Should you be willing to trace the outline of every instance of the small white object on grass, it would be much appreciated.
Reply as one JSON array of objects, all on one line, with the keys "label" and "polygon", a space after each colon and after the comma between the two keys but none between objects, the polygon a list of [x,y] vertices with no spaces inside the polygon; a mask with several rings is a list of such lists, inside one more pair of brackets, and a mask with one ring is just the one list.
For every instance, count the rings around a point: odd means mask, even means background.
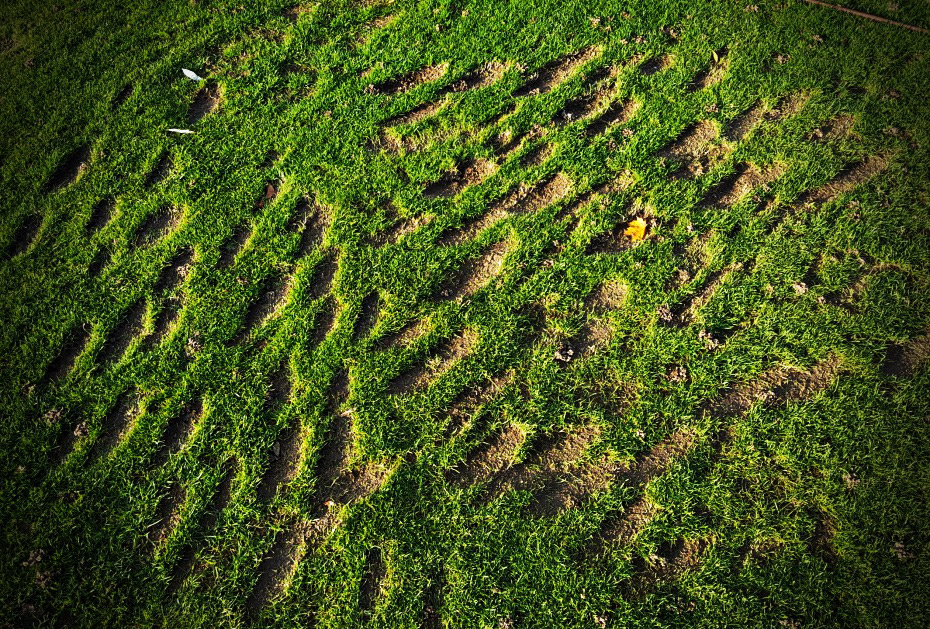
[{"label": "small white object on grass", "polygon": [[204,80],[194,72],[186,68],[182,68],[182,72],[185,77],[193,81],[198,81]]},{"label": "small white object on grass", "polygon": [[170,128],[167,130],[170,132],[181,134],[192,134],[195,132],[194,131],[186,129]]}]

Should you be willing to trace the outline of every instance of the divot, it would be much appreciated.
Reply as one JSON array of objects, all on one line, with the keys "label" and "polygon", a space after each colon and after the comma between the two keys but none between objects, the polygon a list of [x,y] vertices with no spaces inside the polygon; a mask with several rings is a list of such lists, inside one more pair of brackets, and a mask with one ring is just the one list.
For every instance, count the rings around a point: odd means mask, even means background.
[{"label": "divot", "polygon": [[730,207],[754,190],[761,187],[765,187],[782,175],[786,168],[780,164],[775,164],[760,170],[755,165],[743,163],[737,166],[735,172],[708,191],[702,203],[703,207]]},{"label": "divot", "polygon": [[380,549],[376,547],[370,549],[366,554],[364,575],[360,585],[359,598],[359,608],[366,617],[370,616],[372,611],[383,592],[386,575],[386,566]]},{"label": "divot", "polygon": [[90,460],[95,461],[107,456],[120,442],[127,432],[139,412],[138,398],[135,393],[126,392],[121,395],[103,420],[100,432],[90,454]]},{"label": "divot", "polygon": [[246,310],[241,328],[230,344],[236,345],[244,341],[252,331],[264,325],[278,310],[287,297],[289,287],[285,279],[279,276],[272,276],[265,280],[260,287],[260,291]]},{"label": "divot", "polygon": [[81,173],[87,168],[90,158],[90,149],[89,145],[84,145],[73,150],[62,158],[49,178],[45,185],[44,190],[47,193],[55,191],[74,183]]},{"label": "divot", "polygon": [[529,80],[514,92],[514,97],[519,97],[546,93],[552,90],[565,81],[582,65],[601,55],[601,49],[594,47],[590,47],[564,56],[544,65],[530,75]]},{"label": "divot", "polygon": [[844,169],[828,183],[812,191],[803,194],[795,204],[800,207],[813,204],[821,205],[832,201],[863,184],[887,168],[890,159],[886,156],[871,156],[860,162]]},{"label": "divot", "polygon": [[149,247],[164,238],[176,229],[182,218],[182,210],[173,206],[165,206],[150,215],[139,225],[134,238],[134,247]]},{"label": "divot", "polygon": [[146,310],[145,300],[140,298],[123,314],[121,319],[111,331],[100,349],[97,362],[102,365],[109,363],[119,362],[133,341],[139,336],[143,329],[143,321]]},{"label": "divot", "polygon": [[437,181],[426,186],[423,192],[425,198],[440,198],[454,196],[466,188],[479,184],[497,170],[495,163],[479,158],[474,160],[470,160],[461,164],[454,170],[445,174]]},{"label": "divot", "polygon": [[104,245],[99,248],[95,254],[91,262],[88,266],[87,272],[89,277],[94,278],[98,277],[106,266],[109,264],[112,255],[109,249]]},{"label": "divot", "polygon": [[313,324],[313,331],[310,340],[309,349],[311,350],[321,345],[331,331],[337,318],[338,312],[338,305],[335,299],[331,296],[327,296],[323,301],[315,316]]},{"label": "divot", "polygon": [[763,119],[767,111],[767,107],[762,102],[756,102],[751,108],[734,118],[726,127],[724,134],[724,138],[731,143],[735,143],[739,142],[749,134]]},{"label": "divot", "polygon": [[460,300],[469,298],[486,286],[502,271],[506,257],[512,247],[510,241],[501,241],[491,246],[483,253],[479,257],[466,260],[460,270],[448,281],[441,286],[438,292],[439,299]]},{"label": "divot", "polygon": [[312,278],[308,285],[307,294],[310,299],[317,299],[331,292],[334,279],[338,269],[338,258],[336,252],[331,252],[318,262],[313,272]]},{"label": "divot", "polygon": [[629,99],[621,102],[617,101],[610,104],[604,112],[594,118],[585,130],[585,134],[589,137],[597,136],[604,133],[613,126],[625,124],[630,121],[640,108],[641,104],[637,101]]},{"label": "divot", "polygon": [[357,340],[367,337],[377,322],[378,317],[380,310],[380,297],[377,291],[371,291],[362,301],[359,314],[353,329],[353,338]]},{"label": "divot", "polygon": [[186,493],[181,483],[174,482],[159,501],[155,511],[155,518],[153,523],[147,531],[148,544],[153,548],[161,547],[174,530],[181,519],[179,510],[185,499]]},{"label": "divot", "polygon": [[110,222],[115,204],[113,197],[105,197],[93,205],[85,230],[86,235],[90,235],[104,228]]},{"label": "divot", "polygon": [[503,375],[491,378],[473,387],[469,387],[455,398],[449,410],[449,420],[443,431],[443,440],[448,440],[463,431],[468,422],[472,422],[477,411],[482,407],[489,403],[503,391],[512,382],[514,375],[513,371]]},{"label": "divot", "polygon": [[155,454],[153,462],[155,466],[160,467],[165,464],[170,456],[178,452],[189,438],[193,431],[196,424],[203,415],[203,403],[199,397],[184,406],[180,411],[169,418],[162,434],[158,448]]},{"label": "divot", "polygon": [[662,72],[672,65],[673,59],[671,55],[665,54],[657,57],[649,59],[642,63],[639,68],[642,75],[648,76]]},{"label": "divot", "polygon": [[437,81],[445,75],[448,69],[448,62],[426,67],[396,78],[386,80],[374,85],[369,85],[365,92],[372,93],[396,94],[407,92],[421,85]]},{"label": "divot", "polygon": [[171,171],[173,167],[173,162],[169,153],[166,151],[161,154],[152,170],[146,177],[145,182],[145,187],[149,188],[159,183],[165,179]]},{"label": "divot", "polygon": [[428,387],[456,364],[472,353],[478,339],[476,333],[467,329],[462,334],[440,342],[425,361],[414,366],[393,379],[388,386],[389,393],[397,395]]},{"label": "divot", "polygon": [[731,150],[727,145],[717,143],[718,133],[716,125],[711,120],[703,120],[686,128],[678,138],[658,154],[684,166],[683,170],[675,175],[679,177],[693,178],[704,174],[723,159]]},{"label": "divot", "polygon": [[28,213],[14,233],[13,238],[8,248],[7,255],[12,258],[26,251],[35,240],[43,221],[41,215],[33,213]]},{"label": "divot", "polygon": [[547,160],[554,152],[553,146],[547,142],[543,142],[526,153],[520,160],[520,164],[521,168],[529,168],[538,166]]},{"label": "divot", "polygon": [[188,124],[192,126],[196,124],[205,116],[213,111],[219,103],[220,99],[219,88],[216,83],[211,82],[204,86],[196,93],[188,111],[187,120]]},{"label": "divot", "polygon": [[193,250],[189,245],[181,248],[179,252],[175,254],[168,264],[161,272],[154,286],[154,292],[157,294],[171,294],[184,280],[188,275],[193,257]]},{"label": "divot", "polygon": [[224,268],[229,266],[234,262],[236,257],[242,250],[252,233],[252,228],[251,224],[247,223],[238,227],[233,233],[220,247],[220,256],[218,262],[218,268]]},{"label": "divot", "polygon": [[280,432],[269,453],[269,463],[257,489],[257,496],[260,501],[267,502],[273,499],[278,493],[280,487],[291,481],[296,474],[302,456],[302,434],[300,430],[300,422],[295,419],[292,424]]},{"label": "divot", "polygon": [[881,373],[887,376],[902,377],[913,377],[930,357],[930,332],[914,338],[902,344],[892,344],[887,348],[884,359],[880,368]]},{"label": "divot", "polygon": [[511,465],[515,454],[526,438],[525,432],[520,428],[514,425],[508,425],[502,430],[494,434],[483,444],[468,454],[464,461],[451,469],[445,475],[447,482],[461,488],[468,487],[485,483],[502,470]]},{"label": "divot", "polygon": [[673,543],[665,543],[661,545],[657,554],[652,556],[646,565],[640,564],[630,581],[625,588],[627,596],[634,599],[643,597],[655,589],[660,584],[678,579],[687,572],[699,567],[702,557],[712,542],[708,539],[689,540],[681,539]]},{"label": "divot", "polygon": [[264,608],[283,592],[299,561],[299,549],[304,536],[303,528],[299,525],[290,524],[287,529],[278,531],[270,548],[261,560],[257,569],[257,579],[254,587],[245,603],[245,614],[248,619],[254,620]]},{"label": "divot", "polygon": [[726,48],[713,53],[714,58],[708,68],[698,73],[694,78],[690,86],[692,92],[706,89],[721,82],[726,74],[729,64]]},{"label": "divot", "polygon": [[45,382],[52,383],[59,381],[67,376],[72,370],[77,359],[83,351],[89,338],[90,334],[85,325],[81,325],[74,329],[65,337],[60,351],[48,365],[45,376]]}]

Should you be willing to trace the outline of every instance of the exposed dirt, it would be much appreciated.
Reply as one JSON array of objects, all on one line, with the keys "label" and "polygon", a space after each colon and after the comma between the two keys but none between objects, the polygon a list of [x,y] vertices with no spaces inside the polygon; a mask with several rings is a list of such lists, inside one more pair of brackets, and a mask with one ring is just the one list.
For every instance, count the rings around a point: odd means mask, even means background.
[{"label": "exposed dirt", "polygon": [[369,616],[377,601],[383,594],[383,584],[386,577],[386,566],[379,548],[375,547],[370,549],[366,554],[364,575],[360,585],[359,600],[359,607],[365,616]]},{"label": "exposed dirt", "polygon": [[617,309],[623,306],[628,296],[629,289],[626,283],[618,279],[606,281],[600,284],[591,294],[586,297],[584,302],[585,308],[597,314],[603,314]]},{"label": "exposed dirt", "polygon": [[331,292],[332,284],[338,268],[338,257],[336,252],[331,252],[319,261],[314,271],[313,277],[307,288],[307,295],[309,299],[317,299]]},{"label": "exposed dirt", "polygon": [[186,492],[180,483],[176,482],[171,484],[167,492],[161,497],[155,511],[153,524],[148,530],[147,535],[150,546],[157,547],[162,546],[180,521],[180,507],[186,499]]},{"label": "exposed dirt", "polygon": [[290,481],[296,473],[302,457],[303,443],[302,435],[299,426],[299,420],[294,419],[291,425],[282,430],[269,453],[269,464],[257,488],[256,493],[259,500],[266,502],[274,498],[278,492],[280,486]]},{"label": "exposed dirt", "polygon": [[613,126],[627,123],[636,113],[639,109],[641,105],[638,101],[632,100],[621,101],[612,102],[603,113],[593,119],[588,126],[585,133],[590,137],[600,135],[604,133]]},{"label": "exposed dirt", "polygon": [[707,277],[701,290],[672,308],[672,318],[670,322],[680,325],[687,325],[693,322],[698,311],[708,303],[720,286],[733,274],[740,271],[742,267],[742,263],[736,263],[719,270],[711,272]]},{"label": "exposed dirt", "polygon": [[275,371],[271,375],[269,381],[269,386],[265,395],[265,399],[264,410],[268,413],[274,413],[289,401],[292,389],[290,368],[286,357]]},{"label": "exposed dirt", "polygon": [[443,77],[446,73],[448,69],[448,63],[442,63],[418,70],[397,78],[389,79],[373,85],[369,85],[367,92],[372,93],[396,94],[409,91],[420,85],[433,82]]},{"label": "exposed dirt", "polygon": [[279,181],[269,181],[265,183],[263,191],[259,196],[254,206],[256,211],[261,209],[271,204],[278,195],[281,184]]},{"label": "exposed dirt", "polygon": [[115,202],[113,198],[108,196],[100,200],[92,207],[89,219],[85,229],[86,234],[90,235],[105,227],[110,221],[112,217],[112,213],[115,206]]},{"label": "exposed dirt", "polygon": [[526,435],[522,429],[514,425],[508,425],[501,431],[492,435],[488,441],[469,453],[463,462],[449,470],[445,476],[447,481],[459,487],[467,487],[486,482],[501,470],[511,465],[514,455],[525,439]]},{"label": "exposed dirt", "polygon": [[930,357],[930,331],[928,333],[914,338],[903,344],[894,344],[888,347],[880,369],[884,375],[899,377],[909,377],[915,375],[921,367]]},{"label": "exposed dirt", "polygon": [[139,299],[124,313],[121,319],[111,331],[100,349],[97,362],[101,364],[117,362],[121,359],[132,342],[142,332],[143,320],[146,310],[146,304],[144,299]]},{"label": "exposed dirt", "polygon": [[423,195],[428,198],[447,197],[454,196],[466,188],[478,184],[498,170],[496,164],[481,158],[460,164],[456,169],[445,174],[437,181],[428,185],[424,188]]},{"label": "exposed dirt", "polygon": [[128,431],[139,412],[138,397],[135,392],[126,392],[121,395],[103,420],[101,429],[90,455],[90,460],[95,461],[109,454],[118,444],[122,438]]},{"label": "exposed dirt", "polygon": [[831,384],[841,370],[841,362],[837,356],[830,356],[807,371],[798,370],[793,368],[776,367],[762,374],[752,381],[738,385],[721,397],[706,404],[704,409],[723,417],[738,416],[751,408],[753,404],[760,401],[772,405],[808,400]]},{"label": "exposed dirt", "polygon": [[377,344],[378,349],[382,351],[395,346],[406,346],[424,334],[430,329],[431,325],[428,319],[416,319],[409,322],[399,329],[395,331],[386,333],[378,339]]},{"label": "exposed dirt", "polygon": [[451,405],[449,411],[449,420],[443,432],[443,440],[447,441],[463,431],[468,422],[472,421],[476,413],[482,407],[498,396],[513,379],[513,371],[508,373],[488,379],[474,387],[469,387],[457,396]]},{"label": "exposed dirt", "polygon": [[106,245],[102,245],[97,251],[91,262],[88,266],[88,276],[93,278],[98,277],[103,270],[109,263],[113,254]]},{"label": "exposed dirt", "polygon": [[362,338],[366,338],[377,322],[378,317],[380,310],[380,298],[377,291],[371,291],[363,300],[360,309],[359,315],[353,327],[353,338],[357,340]]},{"label": "exposed dirt", "polygon": [[187,121],[189,125],[194,125],[200,121],[203,117],[210,113],[216,108],[220,101],[220,91],[218,86],[215,82],[210,82],[199,90],[195,95],[193,100],[188,110]]},{"label": "exposed dirt", "polygon": [[530,75],[528,81],[514,92],[514,96],[519,97],[549,92],[567,79],[582,65],[601,55],[601,49],[594,47],[590,47],[562,57],[546,64]]},{"label": "exposed dirt", "polygon": [[514,205],[514,212],[535,212],[557,202],[566,196],[572,188],[572,182],[562,171],[552,177],[540,183],[532,189]]},{"label": "exposed dirt", "polygon": [[664,71],[672,65],[673,59],[670,55],[666,54],[661,56],[649,59],[640,65],[640,72],[644,75],[649,76]]},{"label": "exposed dirt", "polygon": [[59,352],[48,365],[45,376],[45,382],[50,383],[56,382],[64,378],[72,370],[77,359],[83,351],[90,335],[86,325],[80,325],[71,331],[65,338]]},{"label": "exposed dirt", "polygon": [[827,203],[851,191],[858,186],[864,183],[887,168],[889,161],[888,156],[870,156],[864,161],[843,170],[829,182],[820,187],[801,196],[796,205],[801,206],[812,204],[822,204]]},{"label": "exposed dirt", "polygon": [[680,578],[684,573],[697,567],[700,563],[703,555],[710,544],[710,540],[706,539],[689,540],[681,539],[673,543],[666,542],[660,546],[657,554],[650,557],[648,564],[636,566],[636,571],[629,584],[625,589],[628,596],[632,598],[642,598],[662,583]]},{"label": "exposed dirt", "polygon": [[90,159],[90,147],[86,144],[75,149],[63,157],[47,181],[44,188],[44,192],[51,192],[57,190],[73,183],[84,170],[86,169]]},{"label": "exposed dirt", "polygon": [[528,168],[540,165],[548,159],[554,152],[553,146],[547,142],[542,142],[522,156],[520,162],[521,168]]},{"label": "exposed dirt", "polygon": [[161,441],[153,459],[153,464],[159,467],[163,465],[171,455],[179,451],[193,431],[195,425],[201,417],[203,412],[203,404],[201,398],[196,398],[188,404],[178,413],[169,418],[162,436]]},{"label": "exposed dirt", "polygon": [[507,216],[508,212],[498,203],[493,205],[487,212],[476,217],[469,219],[462,226],[448,228],[441,233],[437,242],[441,246],[452,246],[461,244],[469,241],[475,238],[479,234]]},{"label": "exposed dirt", "polygon": [[252,232],[252,226],[249,222],[238,227],[233,233],[220,247],[220,257],[218,263],[218,268],[224,268],[229,266],[234,262],[236,257],[243,248],[250,237]]},{"label": "exposed dirt", "polygon": [[472,352],[477,342],[477,334],[467,328],[459,335],[443,341],[437,345],[424,362],[415,365],[394,378],[388,385],[388,391],[392,394],[405,394],[417,389],[425,388],[438,379],[454,365]]},{"label": "exposed dirt", "polygon": [[168,152],[163,152],[158,159],[153,169],[146,176],[145,187],[151,187],[161,182],[166,178],[173,168],[173,162]]},{"label": "exposed dirt", "polygon": [[835,117],[826,123],[812,130],[808,137],[809,140],[817,142],[826,142],[838,140],[847,137],[851,134],[856,121],[855,115],[850,114],[842,114]]},{"label": "exposed dirt", "polygon": [[245,614],[248,619],[254,620],[268,603],[283,591],[287,581],[293,573],[299,559],[299,550],[305,534],[303,527],[291,523],[283,530],[277,532],[271,547],[262,559],[257,569],[258,579],[250,595],[245,602]]},{"label": "exposed dirt", "polygon": [[148,247],[165,237],[177,227],[182,217],[182,212],[179,208],[172,206],[165,206],[147,217],[140,225],[136,232],[134,239],[134,245],[137,247]]},{"label": "exposed dirt", "polygon": [[155,294],[171,294],[184,280],[188,275],[193,257],[193,249],[188,246],[184,246],[173,257],[162,271],[157,280],[154,288]]},{"label": "exposed dirt", "polygon": [[681,177],[697,177],[707,172],[723,159],[731,150],[724,144],[717,143],[718,133],[716,125],[711,120],[703,120],[686,128],[680,136],[671,144],[660,152],[660,156],[670,159],[683,165],[685,169],[675,175]]},{"label": "exposed dirt", "polygon": [[127,101],[132,94],[134,90],[134,86],[132,84],[128,84],[113,98],[112,105],[113,109],[117,108]]},{"label": "exposed dirt", "polygon": [[613,85],[604,85],[594,91],[568,101],[556,114],[553,119],[555,123],[560,125],[569,124],[589,117],[599,110],[603,108],[604,103],[608,101],[613,91]]},{"label": "exposed dirt", "polygon": [[729,67],[729,60],[727,56],[727,51],[725,49],[715,52],[716,59],[712,61],[708,68],[698,73],[694,78],[690,86],[690,91],[697,91],[702,90],[717,84],[722,81]]},{"label": "exposed dirt", "polygon": [[[426,119],[435,115],[449,103],[446,99],[439,100],[422,104],[407,112],[388,119],[382,124],[382,128],[386,130],[395,127],[411,124]],[[386,137],[382,139],[386,142],[390,140]]]},{"label": "exposed dirt", "polygon": [[285,279],[279,276],[268,277],[262,284],[259,293],[246,310],[240,330],[232,340],[230,344],[238,344],[244,341],[253,329],[260,327],[276,312],[287,296],[289,287]]},{"label": "exposed dirt", "polygon": [[34,213],[29,213],[24,218],[15,232],[7,250],[8,257],[14,257],[27,250],[34,241],[42,224],[42,216]]},{"label": "exposed dirt", "polygon": [[310,340],[310,349],[317,347],[324,341],[332,329],[338,316],[339,305],[332,296],[327,296],[323,301],[320,308],[315,316],[313,326],[313,333]]},{"label": "exposed dirt", "polygon": [[466,299],[472,296],[499,274],[503,268],[506,257],[512,247],[512,243],[508,241],[501,241],[491,246],[478,257],[467,260],[456,274],[441,286],[438,292],[438,296],[443,299],[460,300]]},{"label": "exposed dirt", "polygon": [[387,228],[380,231],[373,235],[369,240],[372,245],[380,247],[390,244],[395,244],[409,234],[430,223],[435,217],[431,214],[420,215],[404,218],[397,217],[396,210],[390,209],[387,212],[391,224]]},{"label": "exposed dirt", "polygon": [[740,141],[750,133],[763,119],[768,109],[763,103],[757,102],[748,110],[737,116],[728,124],[724,133],[724,137],[730,142],[735,143]]},{"label": "exposed dirt", "polygon": [[754,190],[763,187],[776,180],[785,170],[785,166],[781,164],[770,165],[761,170],[752,164],[743,163],[737,166],[733,174],[725,178],[718,184],[709,190],[702,202],[706,207],[730,207]]}]

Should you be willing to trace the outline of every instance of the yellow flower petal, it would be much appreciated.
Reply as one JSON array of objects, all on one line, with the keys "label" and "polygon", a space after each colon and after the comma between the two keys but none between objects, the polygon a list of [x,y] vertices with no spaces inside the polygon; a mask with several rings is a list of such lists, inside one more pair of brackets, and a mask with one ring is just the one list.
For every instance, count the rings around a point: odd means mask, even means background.
[{"label": "yellow flower petal", "polygon": [[624,233],[627,237],[628,235],[633,242],[641,241],[645,237],[646,227],[646,221],[642,218],[636,218],[629,223]]}]

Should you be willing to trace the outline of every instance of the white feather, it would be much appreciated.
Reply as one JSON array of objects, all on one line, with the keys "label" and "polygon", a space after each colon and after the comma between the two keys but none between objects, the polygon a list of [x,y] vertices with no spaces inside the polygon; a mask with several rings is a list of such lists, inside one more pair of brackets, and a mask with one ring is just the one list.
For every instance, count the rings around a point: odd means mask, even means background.
[{"label": "white feather", "polygon": [[193,81],[200,81],[203,79],[194,72],[188,69],[182,67],[182,72],[184,76]]},{"label": "white feather", "polygon": [[180,134],[192,134],[195,132],[194,131],[186,129],[170,128],[169,127],[168,131]]}]

